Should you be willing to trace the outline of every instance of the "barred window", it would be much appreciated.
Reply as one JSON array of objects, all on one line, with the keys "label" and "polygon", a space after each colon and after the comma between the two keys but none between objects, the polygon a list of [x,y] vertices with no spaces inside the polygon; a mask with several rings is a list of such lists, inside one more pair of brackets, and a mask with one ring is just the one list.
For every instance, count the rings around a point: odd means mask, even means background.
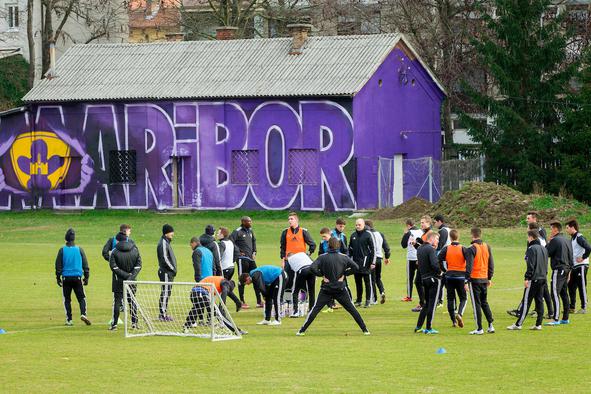
[{"label": "barred window", "polygon": [[118,151],[110,151],[109,156],[109,182],[112,184],[136,184],[136,150],[120,150]]},{"label": "barred window", "polygon": [[288,183],[291,185],[317,185],[319,182],[318,172],[319,174],[319,162],[318,151],[314,149],[290,149],[288,156]]},{"label": "barred window", "polygon": [[233,150],[231,160],[232,160],[231,183],[239,185],[246,185],[250,184],[254,185],[258,184],[259,170],[259,150]]}]

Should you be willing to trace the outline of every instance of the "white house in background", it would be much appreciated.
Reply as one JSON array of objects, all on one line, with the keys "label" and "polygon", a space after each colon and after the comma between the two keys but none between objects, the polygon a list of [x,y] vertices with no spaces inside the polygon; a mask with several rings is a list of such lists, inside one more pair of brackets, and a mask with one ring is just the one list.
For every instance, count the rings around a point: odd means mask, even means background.
[{"label": "white house in background", "polygon": [[[94,31],[87,21],[90,14],[91,20],[106,22],[109,27],[108,33],[92,41],[96,43],[118,43],[127,42],[128,36],[128,23],[127,2],[123,0],[111,0],[110,5],[111,9],[118,10],[114,18],[112,14],[107,22],[105,14],[98,10],[100,2],[96,0],[80,0],[81,5],[77,11],[70,16],[63,29],[64,34],[56,43],[56,58],[58,59],[67,49],[75,44],[86,43],[92,36]],[[27,35],[27,0],[0,0],[0,57],[21,54],[28,62],[29,58],[29,47]],[[41,37],[42,19],[41,0],[34,0],[33,19],[33,32],[35,43],[35,63],[37,80],[41,76]],[[61,19],[54,14],[53,25],[55,30]]]}]

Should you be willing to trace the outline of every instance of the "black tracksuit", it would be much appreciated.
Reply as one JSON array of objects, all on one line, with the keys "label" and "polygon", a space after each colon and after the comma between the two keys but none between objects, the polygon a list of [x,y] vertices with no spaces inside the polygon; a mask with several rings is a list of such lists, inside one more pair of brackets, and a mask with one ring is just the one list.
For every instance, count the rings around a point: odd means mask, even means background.
[{"label": "black tracksuit", "polygon": [[[456,323],[456,308],[458,316],[463,316],[467,300],[465,285],[468,281],[470,276],[468,272],[472,272],[472,261],[473,257],[468,253],[466,248],[462,246],[462,253],[466,262],[466,267],[464,271],[446,270],[445,275],[445,287],[447,291],[447,304],[449,316],[454,324]],[[448,246],[444,246],[438,254],[439,265],[443,267],[443,262],[446,261]],[[459,305],[456,305],[456,293],[459,299]],[[452,242],[451,245],[459,245],[459,242]]]},{"label": "black tracksuit", "polygon": [[536,326],[542,325],[544,310],[543,290],[547,280],[548,260],[548,253],[546,248],[542,247],[539,240],[530,241],[526,254],[526,260],[527,268],[524,277],[525,280],[529,281],[529,286],[524,289],[524,294],[522,304],[519,313],[519,317],[516,323],[517,326],[522,326],[533,300],[535,300],[535,304],[537,315],[536,322]]},{"label": "black tracksuit", "polygon": [[[82,278],[79,276],[63,276],[63,269],[64,265],[63,260],[63,248],[60,248],[57,255],[55,263],[55,272],[58,283],[61,283],[64,300],[64,307],[66,311],[67,320],[72,320],[71,295],[73,290],[79,304],[81,315],[86,315],[86,301]],[[84,282],[86,284],[88,283],[89,275],[89,265],[84,250],[79,246],[80,257],[81,257]],[[75,246],[74,240],[66,243],[66,247],[70,247]]]},{"label": "black tracksuit", "polygon": [[[390,247],[383,233],[377,231],[372,229],[370,231],[374,237],[374,247],[379,247],[376,244],[376,240],[374,232],[379,234],[382,239],[382,246],[381,244],[382,251],[374,250],[375,265],[375,269],[371,271],[372,278],[372,285],[373,301],[377,301],[377,294],[385,294],[385,289],[383,283],[381,274],[382,270],[382,265],[383,259],[389,259],[391,255]],[[384,257],[377,257],[380,253]]]},{"label": "black tracksuit", "polygon": [[[113,273],[112,280],[112,289],[114,296],[112,324],[117,325],[123,300],[123,281],[135,281],[142,267],[141,257],[139,251],[134,243],[126,240],[120,240],[117,244],[115,249],[110,257],[109,264]],[[126,301],[130,304],[132,323],[137,323],[137,308],[136,304],[132,302],[131,296],[129,293]],[[134,294],[137,288],[134,284],[130,289]]]},{"label": "black tracksuit", "polygon": [[102,255],[105,261],[109,262],[110,256],[112,252],[114,250],[117,243],[117,237],[118,235],[120,239],[125,239],[131,242],[133,242],[132,240],[125,235],[126,234],[121,232],[116,235],[108,239],[103,247],[102,251]]},{"label": "black tracksuit", "polygon": [[323,277],[321,288],[315,303],[313,307],[310,311],[303,325],[300,329],[300,332],[305,332],[312,323],[320,311],[326,306],[330,304],[333,299],[337,301],[348,311],[358,324],[362,331],[366,332],[367,328],[361,316],[352,303],[344,282],[345,276],[351,274],[359,269],[358,265],[349,257],[334,250],[329,250],[329,252],[320,256],[309,268],[316,276]]},{"label": "black tracksuit", "polygon": [[[439,233],[439,239],[437,248],[435,253],[439,254],[444,247],[446,246],[449,236],[450,229],[446,224],[442,224],[439,228],[438,235]],[[448,289],[447,288],[446,282],[447,280],[447,276],[443,275],[442,278],[442,284],[438,298],[438,303],[441,304],[443,303],[443,300],[444,288]],[[445,265],[445,261],[443,261],[442,266],[445,270],[446,269]]]},{"label": "black tracksuit", "polygon": [[420,275],[425,294],[425,304],[421,310],[418,319],[416,327],[421,329],[425,320],[425,317],[427,321],[426,328],[429,331],[432,327],[432,321],[434,317],[439,292],[441,285],[442,270],[437,258],[436,250],[430,243],[425,243],[417,249],[418,269],[418,274]]},{"label": "black tracksuit", "polygon": [[560,233],[550,240],[546,247],[550,261],[550,265],[552,270],[551,289],[552,302],[554,314],[553,319],[558,322],[560,315],[560,303],[559,298],[562,299],[562,305],[563,309],[562,320],[569,320],[569,301],[567,281],[570,272],[573,266],[573,255],[571,242]]},{"label": "black tracksuit", "polygon": [[308,297],[309,310],[311,310],[315,302],[315,288],[316,276],[309,266],[301,268],[295,277],[295,281],[292,293],[293,314],[297,314],[299,306],[299,301],[298,299],[300,291],[305,291]]},{"label": "black tracksuit", "polygon": [[[177,262],[174,253],[170,244],[171,242],[164,234],[159,241],[157,247],[157,254],[159,265],[158,277],[161,282],[173,282],[177,272]],[[165,316],[167,310],[168,302],[172,289],[172,285],[164,284],[162,288],[159,301],[159,312],[161,316]]]},{"label": "black tracksuit", "polygon": [[[231,233],[230,238],[235,244],[234,254],[238,270],[238,278],[244,273],[248,273],[258,267],[254,259],[257,251],[256,244],[256,238],[252,230],[241,226]],[[239,282],[238,286],[239,298],[244,304],[244,286]],[[257,305],[262,303],[260,293],[257,287],[254,287]]]},{"label": "black tracksuit", "polygon": [[371,304],[372,295],[371,266],[374,260],[374,255],[375,249],[372,236],[367,227],[360,231],[356,231],[351,234],[349,242],[349,255],[358,266],[358,268],[354,274],[356,286],[356,303],[361,304],[363,293],[363,282],[365,285],[365,303],[367,307]]}]

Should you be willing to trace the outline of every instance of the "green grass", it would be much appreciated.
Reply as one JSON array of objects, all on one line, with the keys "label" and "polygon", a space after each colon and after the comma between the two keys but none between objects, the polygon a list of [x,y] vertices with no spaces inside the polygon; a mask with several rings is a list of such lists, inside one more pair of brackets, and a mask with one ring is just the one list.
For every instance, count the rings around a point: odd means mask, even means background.
[{"label": "green grass", "polygon": [[[484,237],[492,246],[496,264],[496,275],[489,296],[496,322],[497,334],[474,337],[467,335],[473,325],[470,305],[465,315],[466,329],[452,329],[444,309],[437,310],[434,327],[440,330],[440,335],[431,337],[412,333],[417,315],[408,311],[413,305],[398,301],[404,295],[405,255],[399,244],[402,226],[393,221],[378,221],[376,226],[386,234],[393,250],[392,263],[383,269],[388,303],[360,311],[373,335],[363,337],[352,319],[343,311],[320,315],[303,338],[293,336],[303,319],[286,319],[281,327],[261,327],[254,324],[261,319],[261,310],[249,310],[233,315],[238,324],[250,332],[243,340],[216,343],[192,338],[162,337],[125,339],[122,332],[107,332],[111,303],[109,268],[100,253],[103,244],[121,222],[130,222],[143,258],[144,267],[139,280],[156,280],[157,264],[155,249],[162,223],[169,222],[175,227],[176,237],[173,244],[179,264],[179,282],[193,279],[188,238],[200,234],[207,223],[235,228],[242,212],[217,212],[171,215],[149,213],[102,211],[71,215],[57,215],[50,212],[7,213],[0,214],[0,259],[2,266],[0,312],[0,327],[9,333],[0,336],[0,379],[2,392],[55,392],[59,391],[118,392],[203,391],[286,392],[307,391],[328,392],[586,392],[591,381],[587,366],[591,351],[589,343],[590,317],[574,314],[571,326],[546,328],[541,332],[509,332],[503,329],[514,321],[504,311],[518,304],[521,294],[524,246],[523,228],[484,230]],[[87,327],[77,320],[74,327],[65,328],[60,290],[54,283],[54,259],[66,229],[71,226],[76,229],[78,244],[85,248],[91,267],[90,285],[86,288],[92,326]],[[252,214],[259,247],[258,264],[278,264],[279,234],[286,224],[285,213],[256,212]],[[316,238],[320,227],[334,223],[334,214],[305,214],[302,223]],[[247,296],[253,305],[254,293],[248,287]],[[435,353],[442,346],[448,354]],[[349,220],[348,231],[353,227],[353,220]]]}]

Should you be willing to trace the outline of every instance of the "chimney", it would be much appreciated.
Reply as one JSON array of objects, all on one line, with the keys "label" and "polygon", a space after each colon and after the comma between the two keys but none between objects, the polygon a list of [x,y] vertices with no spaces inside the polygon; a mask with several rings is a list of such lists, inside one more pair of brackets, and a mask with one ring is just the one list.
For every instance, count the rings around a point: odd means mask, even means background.
[{"label": "chimney", "polygon": [[238,29],[237,27],[227,26],[216,27],[216,39],[219,40],[230,40],[235,39],[236,33]]},{"label": "chimney", "polygon": [[301,55],[303,52],[303,48],[307,40],[308,36],[312,29],[312,24],[296,23],[298,24],[292,24],[286,25],[289,31],[292,38],[292,43],[289,54],[292,55]]}]

